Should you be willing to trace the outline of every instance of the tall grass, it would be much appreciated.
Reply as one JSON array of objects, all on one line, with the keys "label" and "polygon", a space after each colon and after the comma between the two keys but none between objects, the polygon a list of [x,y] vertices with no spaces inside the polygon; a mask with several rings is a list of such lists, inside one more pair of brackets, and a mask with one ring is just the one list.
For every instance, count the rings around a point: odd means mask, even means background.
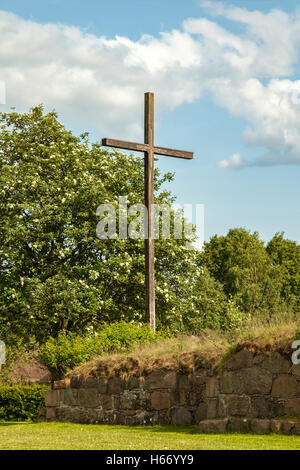
[{"label": "tall grass", "polygon": [[283,319],[275,318],[271,321],[256,320],[248,323],[246,328],[229,332],[225,332],[218,330],[207,330],[200,333],[196,336],[183,335],[171,338],[156,341],[143,345],[137,345],[129,352],[122,352],[102,355],[90,362],[74,370],[72,374],[81,375],[96,374],[119,375],[124,378],[133,375],[148,373],[157,368],[174,369],[190,373],[201,367],[211,366],[216,367],[220,366],[235,352],[243,349],[247,349],[268,354],[276,350],[286,354],[290,354],[292,341],[296,338],[299,325],[294,316],[289,315]]}]

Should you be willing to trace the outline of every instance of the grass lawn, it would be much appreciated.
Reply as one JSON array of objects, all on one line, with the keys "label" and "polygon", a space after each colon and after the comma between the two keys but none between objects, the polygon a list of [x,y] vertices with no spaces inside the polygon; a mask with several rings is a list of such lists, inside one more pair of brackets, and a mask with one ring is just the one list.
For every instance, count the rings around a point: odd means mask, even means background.
[{"label": "grass lawn", "polygon": [[237,434],[213,435],[200,434],[195,427],[155,426],[135,427],[112,425],[90,425],[59,423],[14,423],[6,422],[0,424],[0,450],[7,450],[224,450],[228,449],[233,450],[263,450],[279,449],[284,450],[300,450],[300,437],[294,436]]}]

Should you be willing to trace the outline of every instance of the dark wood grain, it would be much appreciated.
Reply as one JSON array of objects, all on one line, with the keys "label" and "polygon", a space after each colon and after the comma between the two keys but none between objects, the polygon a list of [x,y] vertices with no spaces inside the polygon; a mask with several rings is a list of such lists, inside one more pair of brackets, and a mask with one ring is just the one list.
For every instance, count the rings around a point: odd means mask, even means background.
[{"label": "dark wood grain", "polygon": [[130,142],[119,140],[107,138],[103,138],[105,139],[102,139],[102,145],[111,147],[135,151],[144,152],[148,150],[148,146],[141,144],[133,142]]},{"label": "dark wood grain", "polygon": [[193,153],[191,152],[179,150],[177,150],[161,147],[157,147],[155,146],[153,150],[154,152],[154,154],[166,156],[177,157],[175,158],[192,159],[193,157]]}]

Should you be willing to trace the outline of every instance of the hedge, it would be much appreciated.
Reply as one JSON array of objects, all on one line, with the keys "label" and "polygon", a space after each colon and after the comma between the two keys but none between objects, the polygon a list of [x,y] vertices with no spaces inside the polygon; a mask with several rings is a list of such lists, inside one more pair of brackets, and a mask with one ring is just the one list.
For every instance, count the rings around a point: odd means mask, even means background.
[{"label": "hedge", "polygon": [[44,393],[47,386],[43,385],[20,385],[8,386],[0,385],[0,421],[18,421],[31,420],[33,421],[37,419],[39,411],[45,407]]}]

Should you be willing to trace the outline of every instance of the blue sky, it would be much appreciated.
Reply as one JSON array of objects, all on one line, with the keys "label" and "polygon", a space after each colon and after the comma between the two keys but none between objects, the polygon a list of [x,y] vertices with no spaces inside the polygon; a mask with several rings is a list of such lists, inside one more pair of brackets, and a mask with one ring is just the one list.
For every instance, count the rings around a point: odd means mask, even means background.
[{"label": "blue sky", "polygon": [[0,7],[0,80],[6,81],[7,105],[0,105],[0,111],[13,106],[22,111],[42,101],[48,109],[55,107],[65,125],[77,133],[89,130],[93,140],[108,137],[135,140],[142,139],[143,92],[155,91],[156,118],[155,141],[158,145],[194,151],[196,157],[191,162],[161,156],[156,164],[163,170],[176,172],[175,180],[170,186],[179,203],[205,204],[205,239],[216,233],[225,234],[230,227],[242,227],[258,231],[264,240],[268,240],[278,231],[284,231],[287,237],[299,241],[300,223],[299,195],[300,151],[300,83],[299,78],[300,12],[295,1],[262,0],[258,1],[242,0],[223,3],[188,0],[123,0],[99,1],[60,0],[30,1],[2,0]]}]

